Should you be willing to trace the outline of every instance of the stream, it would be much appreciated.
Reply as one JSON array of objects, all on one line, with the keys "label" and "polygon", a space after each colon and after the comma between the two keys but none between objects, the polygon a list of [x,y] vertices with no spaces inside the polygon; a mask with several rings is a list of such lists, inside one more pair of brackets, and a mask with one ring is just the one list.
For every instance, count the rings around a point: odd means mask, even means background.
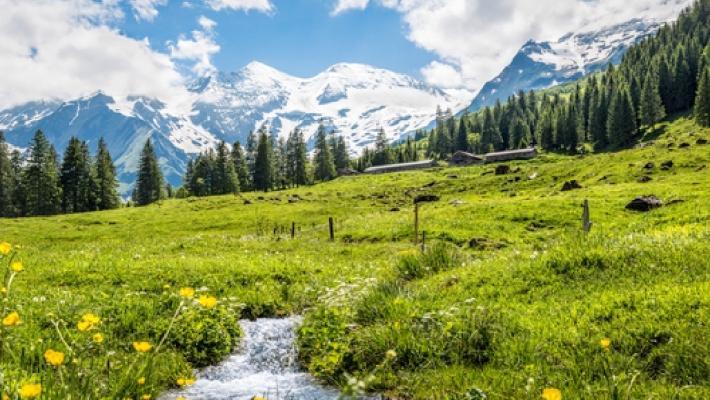
[{"label": "stream", "polygon": [[284,319],[259,319],[255,321],[240,321],[244,334],[239,350],[227,360],[217,366],[209,367],[199,372],[195,384],[185,390],[169,392],[163,399],[168,400],[183,396],[188,399],[221,400],[251,400],[255,395],[271,400],[333,400],[339,398],[339,391],[321,386],[309,375],[299,369],[295,345],[295,331],[301,320],[297,316]]}]

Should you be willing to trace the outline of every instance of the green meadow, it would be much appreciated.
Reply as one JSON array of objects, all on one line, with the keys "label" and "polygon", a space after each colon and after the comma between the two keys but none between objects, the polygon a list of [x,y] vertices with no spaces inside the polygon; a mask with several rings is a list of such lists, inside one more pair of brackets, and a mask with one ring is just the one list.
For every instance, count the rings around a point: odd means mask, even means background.
[{"label": "green meadow", "polygon": [[[298,340],[301,365],[324,383],[340,387],[346,395],[370,390],[397,399],[539,399],[545,389],[557,389],[565,399],[710,399],[710,279],[710,144],[710,131],[681,118],[660,125],[647,146],[618,152],[573,156],[543,154],[535,160],[510,162],[511,173],[496,176],[494,164],[459,168],[447,167],[385,175],[343,177],[331,182],[287,191],[165,201],[147,207],[51,217],[0,220],[0,240],[14,247],[0,262],[6,268],[3,319],[15,311],[21,321],[0,326],[0,386],[7,398],[16,399],[37,383],[44,399],[148,399],[193,378],[193,369],[215,364],[230,354],[240,342],[239,319],[303,314]],[[413,245],[413,195],[434,194],[441,198],[420,208],[420,230],[426,234],[425,248]],[[649,212],[627,211],[626,204],[640,195],[655,195],[666,204]],[[589,235],[582,232],[581,203],[588,199],[593,226]],[[53,366],[46,354],[48,348],[65,354],[65,359]],[[582,188],[561,192],[563,183],[576,179]],[[335,241],[328,240],[328,217],[334,218]],[[23,264],[22,272],[9,269],[10,258]],[[80,328],[88,313],[100,320]],[[195,295],[181,297],[180,288],[195,288]],[[149,342],[151,349],[142,353],[136,342]]]}]

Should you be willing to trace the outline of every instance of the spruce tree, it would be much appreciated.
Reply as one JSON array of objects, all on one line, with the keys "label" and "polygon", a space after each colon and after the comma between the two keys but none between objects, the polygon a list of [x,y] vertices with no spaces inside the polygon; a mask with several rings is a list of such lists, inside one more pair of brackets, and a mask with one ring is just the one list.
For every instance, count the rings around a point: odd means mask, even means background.
[{"label": "spruce tree", "polygon": [[61,190],[59,184],[59,174],[57,166],[57,161],[56,152],[47,139],[41,130],[38,130],[32,140],[29,149],[29,155],[27,160],[26,167],[23,172],[23,186],[25,190],[24,196],[26,211],[28,215],[52,215],[60,212],[61,208]]},{"label": "spruce tree", "polygon": [[24,171],[23,167],[24,161],[22,155],[19,150],[14,150],[11,154],[11,161],[12,173],[14,180],[12,185],[13,189],[12,198],[13,208],[14,214],[10,216],[23,216],[27,215],[27,192],[24,183]]},{"label": "spruce tree", "polygon": [[217,147],[214,173],[215,177],[214,188],[212,194],[218,194],[220,195],[238,193],[239,191],[239,184],[237,175],[234,168],[234,163],[230,155],[229,151],[225,142],[221,141]]},{"label": "spruce tree", "polygon": [[104,139],[100,137],[95,163],[95,174],[97,190],[96,192],[97,200],[97,206],[99,210],[106,210],[115,209],[120,206],[120,198],[117,190],[118,186],[118,181],[116,177],[116,169]]},{"label": "spruce tree", "polygon": [[62,190],[62,208],[64,213],[70,213],[92,211],[96,210],[96,184],[93,177],[91,161],[88,153],[88,149],[87,145],[75,137],[71,137],[63,157],[60,179]]},{"label": "spruce tree", "polygon": [[466,117],[462,116],[460,120],[456,138],[455,150],[460,151],[468,151],[470,146],[469,145],[468,131],[466,121]]},{"label": "spruce tree", "polygon": [[307,148],[302,131],[297,130],[295,134],[294,167],[293,183],[297,186],[305,185],[309,183],[308,170],[308,161]]},{"label": "spruce tree", "polygon": [[511,124],[509,130],[511,134],[510,141],[512,142],[508,145],[513,149],[518,149],[525,148],[529,146],[531,140],[530,135],[530,131],[528,126],[520,117],[516,117]]},{"label": "spruce tree", "polygon": [[698,124],[705,127],[710,127],[710,66],[704,68],[701,74],[695,99],[694,112],[694,116]]},{"label": "spruce tree", "polygon": [[346,140],[343,136],[339,136],[336,143],[334,156],[335,162],[336,170],[340,170],[348,168],[350,164],[349,152]]},{"label": "spruce tree", "polygon": [[314,174],[316,180],[323,181],[334,179],[336,176],[334,161],[329,146],[324,126],[321,124],[318,129],[316,136],[316,144],[314,158],[314,165],[315,169]]},{"label": "spruce tree", "polygon": [[145,206],[160,200],[163,196],[163,189],[164,183],[163,176],[158,163],[157,157],[150,139],[148,139],[143,148],[140,157],[140,162],[138,170],[137,182],[134,191],[133,199],[136,205],[141,206]]},{"label": "spruce tree", "polygon": [[377,134],[375,144],[375,151],[372,162],[374,166],[385,165],[392,163],[392,157],[388,138],[383,128],[380,129]]},{"label": "spruce tree", "polygon": [[655,124],[665,118],[665,112],[659,90],[657,75],[654,71],[649,70],[644,80],[639,101],[639,111],[641,124],[655,129]]},{"label": "spruce tree", "polygon": [[14,206],[13,199],[15,188],[15,178],[10,155],[9,147],[5,141],[4,133],[0,130],[0,217],[8,217],[15,216],[16,212]]},{"label": "spruce tree", "polygon": [[233,144],[231,155],[232,161],[234,165],[234,169],[238,179],[238,185],[241,190],[247,190],[249,187],[249,172],[245,155],[243,150],[239,141],[238,141]]},{"label": "spruce tree", "polygon": [[609,110],[607,125],[608,136],[613,144],[618,147],[627,146],[632,142],[636,129],[636,119],[630,94],[627,85],[620,85],[612,95]]},{"label": "spruce tree", "polygon": [[255,160],[253,181],[255,190],[260,190],[265,192],[270,190],[272,186],[273,173],[271,141],[267,133],[266,129],[260,129]]}]

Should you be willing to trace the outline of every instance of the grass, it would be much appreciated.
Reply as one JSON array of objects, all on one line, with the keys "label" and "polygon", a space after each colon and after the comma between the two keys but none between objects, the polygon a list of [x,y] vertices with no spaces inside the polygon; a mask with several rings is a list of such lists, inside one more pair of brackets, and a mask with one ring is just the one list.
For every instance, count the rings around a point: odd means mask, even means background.
[{"label": "grass", "polygon": [[[513,173],[496,177],[491,165],[344,178],[329,183],[282,192],[244,195],[252,204],[234,196],[166,201],[153,206],[99,213],[0,221],[0,240],[12,243],[25,269],[16,275],[3,306],[3,317],[16,310],[24,323],[1,329],[1,387],[13,399],[23,383],[42,383],[44,398],[113,398],[154,396],[192,375],[192,367],[216,363],[227,355],[240,340],[236,319],[304,313],[306,319],[299,333],[300,362],[314,375],[351,393],[367,388],[400,399],[471,399],[483,393],[490,399],[538,399],[544,388],[558,388],[566,399],[700,399],[710,397],[708,334],[710,227],[710,147],[694,144],[699,137],[710,138],[710,132],[683,118],[661,126],[655,144],[627,151],[574,157],[546,154],[535,160],[510,163]],[[427,250],[423,253],[412,245],[412,193],[441,195],[441,201],[421,207],[421,225],[427,236]],[[623,208],[634,196],[653,194],[672,204],[645,214]],[[205,294],[219,299],[216,308],[206,308],[177,294],[183,286],[197,289],[194,300]],[[581,203],[589,198],[594,225],[589,236],[581,233]],[[101,317],[101,323],[88,332],[79,332],[76,323],[88,312]],[[49,366],[42,356],[49,347],[68,355],[61,367]],[[155,346],[147,353],[137,353],[131,343],[144,340]],[[561,193],[563,182],[575,178],[584,188]],[[328,219],[335,217],[336,242],[328,242]],[[91,339],[98,331],[106,337],[100,345]],[[297,223],[296,239],[290,239],[291,222]],[[668,171],[659,167],[667,159],[674,163]],[[290,204],[289,197],[297,194],[302,200]],[[608,350],[599,342],[610,338]]]}]

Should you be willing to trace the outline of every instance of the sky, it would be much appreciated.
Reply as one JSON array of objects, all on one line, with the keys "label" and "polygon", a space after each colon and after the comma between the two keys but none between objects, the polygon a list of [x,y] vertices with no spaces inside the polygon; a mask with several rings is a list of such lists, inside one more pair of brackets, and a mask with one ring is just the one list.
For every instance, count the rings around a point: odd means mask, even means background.
[{"label": "sky", "polygon": [[300,78],[313,76],[333,64],[344,62],[363,63],[407,74],[440,88],[466,88],[474,92],[503,69],[527,40],[553,40],[571,31],[590,30],[637,18],[669,20],[692,0],[303,0],[0,0],[0,109],[38,99],[69,99],[101,90],[115,96],[144,95],[163,100],[176,110],[190,107],[191,98],[184,85],[196,77],[218,71],[235,72],[253,60],[261,62]]}]

